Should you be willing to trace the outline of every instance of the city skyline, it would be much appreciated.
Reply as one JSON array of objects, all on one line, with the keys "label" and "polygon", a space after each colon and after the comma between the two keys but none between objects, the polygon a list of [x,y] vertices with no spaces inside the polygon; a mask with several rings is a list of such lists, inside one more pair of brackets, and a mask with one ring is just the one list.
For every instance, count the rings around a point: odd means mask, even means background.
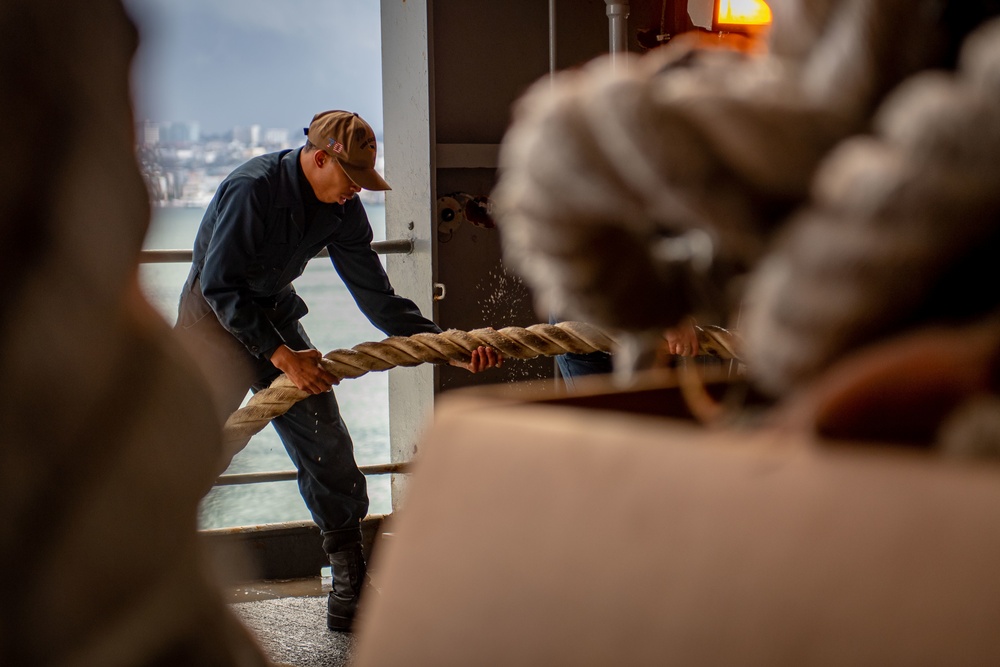
[{"label": "city skyline", "polygon": [[164,121],[144,120],[136,123],[136,135],[137,143],[144,146],[152,146],[170,144],[196,144],[208,141],[229,140],[249,145],[272,144],[280,144],[284,146],[295,146],[304,143],[304,134],[300,128],[268,127],[258,123],[247,125],[237,125],[221,131],[203,132],[199,121]]},{"label": "city skyline", "polygon": [[338,107],[360,113],[380,135],[382,126],[379,4],[377,0],[287,0],[279,4],[264,0],[125,0],[125,5],[140,31],[140,45],[133,64],[132,87],[137,122],[198,124],[203,135],[220,135],[238,127],[257,125],[267,129],[288,129],[291,136],[309,123],[313,113]]},{"label": "city skyline", "polygon": [[[284,128],[264,128],[259,125],[237,127],[230,133],[214,136],[198,137],[197,128],[183,123],[168,124],[162,129],[158,123],[142,122],[136,124],[137,157],[153,206],[206,207],[223,179],[234,169],[249,159],[269,152],[295,148],[305,143],[302,131],[292,132]],[[384,192],[363,191],[359,196],[367,203],[384,203]],[[380,154],[376,159],[376,170],[383,171],[383,159]]]}]

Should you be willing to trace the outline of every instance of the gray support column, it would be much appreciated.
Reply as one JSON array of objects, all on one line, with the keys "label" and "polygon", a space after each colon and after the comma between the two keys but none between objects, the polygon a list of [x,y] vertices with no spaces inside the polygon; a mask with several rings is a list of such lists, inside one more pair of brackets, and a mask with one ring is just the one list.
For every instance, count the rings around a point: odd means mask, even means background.
[{"label": "gray support column", "polygon": [[[429,0],[381,0],[384,133],[386,179],[394,189],[386,194],[386,238],[411,238],[414,244],[413,252],[406,255],[393,255],[386,258],[387,271],[397,292],[414,300],[426,317],[434,318],[432,291],[434,268],[432,248],[435,195],[433,191],[434,147],[430,74]],[[412,459],[415,444],[432,413],[434,395],[434,366],[426,365],[389,371],[390,459],[394,462]],[[401,501],[405,488],[405,475],[393,475],[392,502],[394,511]]]}]

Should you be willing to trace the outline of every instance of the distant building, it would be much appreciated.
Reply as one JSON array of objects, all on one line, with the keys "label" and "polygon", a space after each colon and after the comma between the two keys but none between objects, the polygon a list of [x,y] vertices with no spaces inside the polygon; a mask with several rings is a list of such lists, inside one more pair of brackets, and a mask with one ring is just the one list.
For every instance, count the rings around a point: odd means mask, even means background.
[{"label": "distant building", "polygon": [[141,146],[148,147],[157,146],[160,142],[160,124],[149,121],[145,121],[139,125],[137,133],[139,140]]},{"label": "distant building", "polygon": [[269,147],[273,147],[278,149],[290,147],[289,138],[289,130],[286,128],[268,128],[264,134],[264,144]]},{"label": "distant building", "polygon": [[233,142],[246,146],[251,147],[259,146],[261,138],[261,125],[255,124],[248,127],[242,126],[233,128]]},{"label": "distant building", "polygon": [[169,123],[164,123],[161,129],[160,138],[161,142],[170,143],[180,143],[187,144],[198,143],[200,140],[200,125],[196,122],[173,122]]},{"label": "distant building", "polygon": [[150,194],[151,203],[157,206],[206,206],[221,181],[236,167],[250,158],[268,152],[292,148],[296,137],[286,128],[264,128],[260,125],[241,126],[222,134],[202,133],[199,122],[161,122],[145,121],[136,125],[137,157]]}]

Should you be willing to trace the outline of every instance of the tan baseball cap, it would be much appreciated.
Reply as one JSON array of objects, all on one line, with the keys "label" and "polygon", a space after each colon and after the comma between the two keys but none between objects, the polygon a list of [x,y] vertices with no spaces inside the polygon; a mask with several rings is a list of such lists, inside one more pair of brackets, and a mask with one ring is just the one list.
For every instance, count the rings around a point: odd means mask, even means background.
[{"label": "tan baseball cap", "polygon": [[390,186],[375,169],[377,142],[372,128],[356,113],[338,110],[332,110],[316,114],[308,127],[304,131],[310,142],[338,161],[349,176],[361,187],[368,190],[380,191],[391,190]]}]

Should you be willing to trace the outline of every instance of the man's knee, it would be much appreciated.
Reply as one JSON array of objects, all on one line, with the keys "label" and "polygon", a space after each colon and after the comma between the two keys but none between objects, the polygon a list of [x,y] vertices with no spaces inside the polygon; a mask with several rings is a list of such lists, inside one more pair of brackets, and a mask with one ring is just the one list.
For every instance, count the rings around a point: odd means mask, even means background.
[{"label": "man's knee", "polygon": [[322,532],[322,537],[323,541],[322,545],[325,552],[329,554],[343,551],[354,545],[360,545],[362,540],[362,535],[360,525],[356,527],[327,531]]}]

